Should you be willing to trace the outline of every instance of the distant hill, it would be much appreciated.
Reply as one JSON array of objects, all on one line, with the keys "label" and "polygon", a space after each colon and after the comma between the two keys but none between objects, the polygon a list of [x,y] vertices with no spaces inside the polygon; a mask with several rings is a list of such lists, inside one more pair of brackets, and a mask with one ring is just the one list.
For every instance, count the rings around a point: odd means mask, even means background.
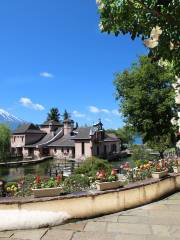
[{"label": "distant hill", "polygon": [[25,121],[14,116],[6,111],[2,109],[0,109],[0,124],[3,123],[3,124],[7,124],[10,128],[12,130],[16,129],[16,128],[24,123],[25,123]]}]

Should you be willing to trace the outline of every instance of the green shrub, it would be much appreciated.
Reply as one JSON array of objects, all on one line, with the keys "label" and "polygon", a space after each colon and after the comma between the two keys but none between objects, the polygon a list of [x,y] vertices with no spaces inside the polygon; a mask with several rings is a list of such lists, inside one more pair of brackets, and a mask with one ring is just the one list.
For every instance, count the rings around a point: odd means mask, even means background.
[{"label": "green shrub", "polygon": [[75,170],[75,174],[84,174],[88,176],[93,177],[96,175],[97,171],[102,170],[104,170],[109,173],[110,171],[111,173],[112,167],[108,162],[107,160],[100,159],[95,157],[91,157],[86,160]]},{"label": "green shrub", "polygon": [[75,174],[70,176],[65,179],[62,185],[65,192],[76,192],[83,191],[88,189],[90,185],[90,180],[88,176],[81,174]]},{"label": "green shrub", "polygon": [[26,175],[25,175],[23,179],[19,180],[18,185],[19,185],[19,189],[17,193],[16,192],[16,196],[22,196],[20,197],[28,196],[32,195],[32,190],[31,190],[33,186],[35,178],[34,175],[28,174]]}]

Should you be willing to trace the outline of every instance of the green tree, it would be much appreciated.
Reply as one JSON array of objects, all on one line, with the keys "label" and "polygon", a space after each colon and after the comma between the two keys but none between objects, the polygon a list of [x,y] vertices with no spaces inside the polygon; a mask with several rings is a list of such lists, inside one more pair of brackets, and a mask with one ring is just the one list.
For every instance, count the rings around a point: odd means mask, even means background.
[{"label": "green tree", "polygon": [[65,110],[63,116],[64,120],[69,119],[69,114],[65,108]]},{"label": "green tree", "polygon": [[6,125],[0,124],[0,159],[3,160],[7,157],[10,151],[10,130]]},{"label": "green tree", "polygon": [[[98,4],[99,11],[100,15],[100,28],[102,32],[114,33],[117,37],[120,34],[130,34],[133,41],[136,37],[140,37],[149,48],[150,46],[150,55],[153,55],[156,60],[162,58],[174,63],[177,75],[180,75],[180,38],[179,40],[180,32],[180,5],[179,0],[95,0]],[[150,41],[153,44],[149,44]]]},{"label": "green tree", "polygon": [[60,114],[58,108],[51,108],[48,114],[47,119],[48,121],[51,120],[58,122],[60,122]]},{"label": "green tree", "polygon": [[169,67],[166,68],[160,65],[156,62],[152,62],[150,58],[144,56],[139,58],[139,62],[132,65],[130,69],[116,75],[114,83],[116,88],[116,96],[120,103],[122,114],[123,114],[128,125],[132,126],[142,137],[144,142],[151,146],[156,147],[160,154],[162,156],[165,149],[175,143],[175,130],[171,123],[171,119],[176,115],[176,107],[174,94],[174,90],[172,86],[174,79],[174,74],[171,68]]},{"label": "green tree", "polygon": [[130,127],[132,126],[125,125],[124,127],[120,128],[116,129],[118,130],[112,129],[108,129],[107,132],[112,133],[113,133],[118,137],[121,139],[123,145],[124,144],[132,144],[133,140],[135,135],[134,128]]}]

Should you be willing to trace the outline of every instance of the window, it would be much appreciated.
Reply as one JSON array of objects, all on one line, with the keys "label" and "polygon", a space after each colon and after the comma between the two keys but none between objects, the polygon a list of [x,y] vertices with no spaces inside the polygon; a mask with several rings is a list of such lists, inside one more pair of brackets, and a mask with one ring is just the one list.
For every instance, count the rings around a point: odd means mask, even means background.
[{"label": "window", "polygon": [[15,143],[16,138],[14,135],[14,141]]},{"label": "window", "polygon": [[69,149],[67,149],[67,153],[69,153]]},{"label": "window", "polygon": [[21,138],[23,143],[24,140],[24,137]]},{"label": "window", "polygon": [[82,154],[83,156],[85,152],[84,143],[85,142],[82,142]]},{"label": "window", "polygon": [[64,149],[62,147],[61,150],[62,154],[64,151]]},{"label": "window", "polygon": [[111,150],[112,152],[116,152],[117,148],[116,150],[116,144],[112,144],[111,146]]},{"label": "window", "polygon": [[99,146],[97,146],[97,155],[99,155]]},{"label": "window", "polygon": [[54,152],[55,153],[57,153],[57,149],[55,147]]},{"label": "window", "polygon": [[104,154],[108,153],[107,152],[107,148],[105,144],[104,146]]}]

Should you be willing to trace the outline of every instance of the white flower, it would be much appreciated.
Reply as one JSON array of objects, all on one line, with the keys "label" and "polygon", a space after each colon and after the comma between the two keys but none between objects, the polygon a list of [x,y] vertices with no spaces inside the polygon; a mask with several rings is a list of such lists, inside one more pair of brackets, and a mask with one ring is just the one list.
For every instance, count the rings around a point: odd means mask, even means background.
[{"label": "white flower", "polygon": [[102,3],[100,4],[99,5],[99,9],[101,10],[106,6],[104,5],[106,4]]},{"label": "white flower", "polygon": [[179,148],[180,148],[180,142],[179,140],[176,144],[176,147]]},{"label": "white flower", "polygon": [[171,41],[170,43],[170,50],[173,50],[174,49],[174,45]]},{"label": "white flower", "polygon": [[100,22],[99,24],[99,28],[102,32],[104,29],[103,24]]},{"label": "white flower", "polygon": [[158,26],[155,27],[151,30],[150,37],[149,39],[144,40],[144,44],[149,48],[153,48],[157,47],[159,42],[158,43],[159,39],[159,38],[162,33],[162,31],[160,27]]},{"label": "white flower", "polygon": [[144,40],[144,43],[146,47],[150,48],[154,48],[158,46],[158,41],[156,40],[151,39],[148,39]]},{"label": "white flower", "polygon": [[[177,86],[177,84],[175,83],[173,83],[172,86],[175,90]],[[177,91],[178,91],[178,90],[177,89]]]},{"label": "white flower", "polygon": [[177,96],[175,99],[176,104],[180,104],[180,96]]},{"label": "white flower", "polygon": [[176,76],[175,77],[175,78],[178,84],[180,84],[180,77]]},{"label": "white flower", "polygon": [[101,4],[101,0],[96,0],[96,4],[99,4],[97,5]]},{"label": "white flower", "polygon": [[158,41],[159,39],[159,37],[162,33],[162,31],[160,27],[158,26],[157,26],[153,28],[150,35],[151,39]]},{"label": "white flower", "polygon": [[172,125],[177,125],[177,120],[173,117],[171,120]]}]

